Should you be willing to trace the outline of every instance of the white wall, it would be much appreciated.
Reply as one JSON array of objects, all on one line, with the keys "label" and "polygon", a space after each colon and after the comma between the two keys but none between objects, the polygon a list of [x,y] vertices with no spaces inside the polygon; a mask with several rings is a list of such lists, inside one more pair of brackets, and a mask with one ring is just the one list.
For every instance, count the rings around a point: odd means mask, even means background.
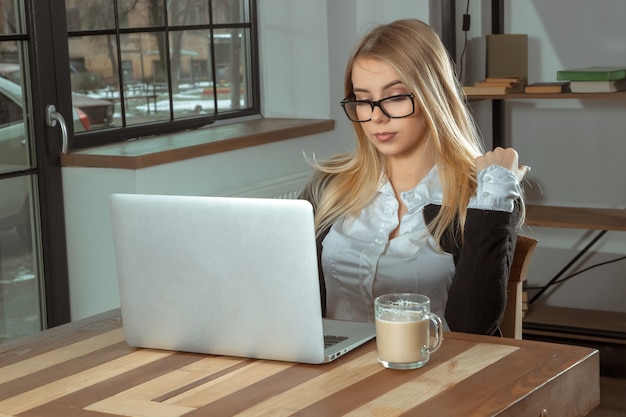
[{"label": "white wall", "polygon": [[[260,16],[260,43],[262,74],[263,114],[270,117],[335,118],[337,128],[332,132],[134,171],[85,168],[63,168],[72,316],[74,320],[119,306],[111,240],[108,199],[112,192],[158,193],[203,195],[224,194],[262,182],[302,175],[309,171],[302,152],[322,158],[352,147],[352,130],[339,105],[343,92],[344,65],[359,36],[377,22],[385,22],[404,17],[417,17],[440,28],[440,2],[436,0],[336,0],[318,1],[296,0],[260,0],[258,4]],[[625,207],[624,167],[621,162],[625,154],[623,102],[525,101],[507,104],[511,144],[519,150],[523,162],[533,166],[528,194],[531,202],[607,207]],[[562,1],[554,0],[510,0],[505,2],[507,31],[530,34],[530,80],[552,79],[556,70],[562,67],[585,65],[606,59],[606,64],[626,63],[625,31],[617,20],[626,14],[626,2],[569,0],[567,8],[575,12],[564,13]],[[623,262],[586,273],[572,280],[544,299],[552,304],[625,311],[623,296],[626,292]],[[586,232],[534,228],[528,232],[541,239],[530,273],[530,282],[535,285],[547,281],[581,245]],[[469,38],[467,75],[471,79],[484,74],[484,36],[490,29],[489,0],[471,2],[472,25]],[[626,253],[625,237],[613,232],[600,249],[585,264]],[[490,146],[490,104],[483,101],[472,107]],[[467,1],[457,0],[458,54],[462,48],[461,17]]]}]

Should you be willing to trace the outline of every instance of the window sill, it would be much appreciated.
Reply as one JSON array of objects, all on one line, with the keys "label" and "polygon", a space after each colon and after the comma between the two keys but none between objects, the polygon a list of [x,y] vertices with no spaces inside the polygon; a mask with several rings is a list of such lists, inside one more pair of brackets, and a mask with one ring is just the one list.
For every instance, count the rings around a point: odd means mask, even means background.
[{"label": "window sill", "polygon": [[331,119],[291,119],[267,118],[213,127],[196,131],[135,140],[117,144],[78,150],[67,154],[61,154],[61,167],[89,167],[131,169],[138,169],[224,152],[330,131],[334,130],[335,122]]}]

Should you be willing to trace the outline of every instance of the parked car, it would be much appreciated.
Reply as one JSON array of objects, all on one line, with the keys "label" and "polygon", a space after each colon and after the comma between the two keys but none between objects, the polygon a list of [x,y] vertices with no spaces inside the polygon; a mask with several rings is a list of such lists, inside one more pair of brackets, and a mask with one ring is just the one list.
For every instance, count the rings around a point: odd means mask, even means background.
[{"label": "parked car", "polygon": [[[23,170],[30,167],[27,136],[24,120],[24,112],[21,86],[4,78],[0,77],[0,173]],[[28,177],[17,177],[0,180],[0,232],[16,228],[18,232],[26,241],[30,243],[30,208],[28,186]],[[89,119],[80,109],[73,108],[73,123],[75,131],[84,131],[89,129]]]},{"label": "parked car", "polygon": [[72,103],[74,107],[84,112],[88,117],[91,127],[92,128],[97,125],[109,126],[113,121],[114,107],[114,102],[107,100],[94,98],[79,94],[74,93],[72,96]]},{"label": "parked car", "polygon": [[[85,128],[88,130],[97,125],[109,126],[113,121],[114,107],[114,103],[108,100],[91,97],[83,94],[72,93],[72,103],[79,113],[84,112],[88,117],[90,126]],[[17,84],[21,84],[21,72],[19,64],[9,63],[0,63],[0,76],[9,80]],[[72,64],[71,69],[71,74],[75,74],[78,72]]]}]

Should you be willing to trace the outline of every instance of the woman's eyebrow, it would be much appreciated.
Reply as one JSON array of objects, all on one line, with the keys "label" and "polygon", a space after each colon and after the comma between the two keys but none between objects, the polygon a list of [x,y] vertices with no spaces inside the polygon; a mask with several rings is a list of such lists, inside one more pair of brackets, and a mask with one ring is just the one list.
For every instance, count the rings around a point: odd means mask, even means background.
[{"label": "woman's eyebrow", "polygon": [[404,83],[400,80],[395,80],[387,84],[383,87],[383,90],[385,90],[395,86],[399,84],[403,84]]},{"label": "woman's eyebrow", "polygon": [[[382,89],[383,91],[395,86],[399,84],[403,84],[404,83],[400,80],[394,80],[384,85]],[[370,92],[370,90],[365,88],[353,87],[353,92]]]}]

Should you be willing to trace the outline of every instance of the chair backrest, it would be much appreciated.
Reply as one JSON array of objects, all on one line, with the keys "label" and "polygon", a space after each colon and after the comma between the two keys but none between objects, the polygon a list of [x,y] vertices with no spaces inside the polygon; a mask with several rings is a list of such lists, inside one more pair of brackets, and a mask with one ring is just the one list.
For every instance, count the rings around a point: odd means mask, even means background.
[{"label": "chair backrest", "polygon": [[507,300],[505,312],[500,327],[503,336],[518,339],[522,339],[523,300],[522,287],[527,275],[531,257],[538,242],[536,239],[523,235],[518,235],[507,288]]}]

